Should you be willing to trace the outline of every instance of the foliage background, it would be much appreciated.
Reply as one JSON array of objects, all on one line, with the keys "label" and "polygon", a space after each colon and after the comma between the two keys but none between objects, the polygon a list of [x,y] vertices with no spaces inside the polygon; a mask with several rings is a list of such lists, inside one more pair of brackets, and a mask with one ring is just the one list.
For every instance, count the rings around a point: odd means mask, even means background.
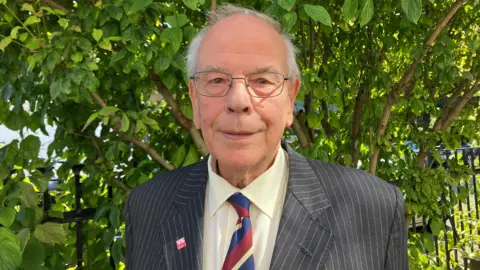
[{"label": "foliage background", "polygon": [[[23,139],[4,144],[0,150],[0,195],[0,269],[63,269],[76,266],[76,236],[74,223],[58,224],[47,221],[75,208],[75,184],[72,165],[85,164],[81,176],[83,194],[81,198],[82,208],[96,208],[95,219],[85,222],[83,233],[85,269],[107,269],[111,267],[110,254],[114,265],[123,269],[124,238],[123,205],[129,191],[158,173],[196,162],[207,153],[200,133],[192,124],[184,55],[186,46],[198,30],[204,26],[206,12],[222,2],[203,0],[162,1],[142,0],[44,0],[26,1],[0,0],[0,124],[20,133]],[[452,206],[467,197],[464,191],[454,194],[451,201],[437,203],[447,184],[455,185],[472,173],[464,166],[448,161],[448,171],[437,148],[454,149],[465,143],[478,145],[480,118],[478,102],[480,77],[480,1],[403,0],[399,1],[347,0],[241,0],[234,3],[264,11],[280,21],[299,49],[298,58],[303,80],[294,125],[285,134],[291,145],[304,155],[369,171],[401,188],[407,203],[407,217],[422,216],[428,219],[433,235],[441,235],[445,230],[442,220]],[[432,249],[431,233],[410,234],[411,269],[433,269],[433,258],[424,254]],[[48,158],[39,158],[40,141],[37,135],[23,136],[26,131],[47,133],[46,126],[55,126],[54,141],[48,145]],[[57,186],[62,190],[48,192],[56,201],[47,213],[41,205],[50,179],[56,176],[64,181]],[[427,163],[425,158],[430,150],[435,162]],[[108,187],[113,187],[112,197],[108,197]]]}]

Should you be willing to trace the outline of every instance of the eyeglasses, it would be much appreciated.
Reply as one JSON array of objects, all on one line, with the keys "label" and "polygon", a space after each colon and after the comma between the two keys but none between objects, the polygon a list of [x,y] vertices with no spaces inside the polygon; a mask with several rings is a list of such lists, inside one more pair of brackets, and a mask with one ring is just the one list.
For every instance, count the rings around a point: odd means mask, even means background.
[{"label": "eyeglasses", "polygon": [[290,79],[279,73],[271,72],[265,72],[248,74],[244,77],[233,77],[229,74],[221,72],[206,71],[208,72],[197,72],[194,77],[190,77],[193,81],[197,92],[201,95],[211,97],[222,97],[227,95],[233,84],[233,79],[239,79],[244,80],[246,86],[249,94],[254,97],[265,98],[274,97],[280,95],[283,89],[284,82]]}]

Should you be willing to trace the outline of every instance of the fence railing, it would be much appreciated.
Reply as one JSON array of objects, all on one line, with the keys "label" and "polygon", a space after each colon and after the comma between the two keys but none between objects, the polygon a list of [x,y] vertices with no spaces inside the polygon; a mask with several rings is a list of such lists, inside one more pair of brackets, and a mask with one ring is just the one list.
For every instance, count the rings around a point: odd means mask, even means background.
[{"label": "fence railing", "polygon": [[[415,233],[419,232],[430,233],[434,242],[436,262],[437,266],[447,267],[445,269],[475,269],[473,268],[468,268],[471,262],[470,258],[462,255],[462,251],[466,250],[471,251],[480,250],[480,244],[473,241],[467,244],[464,243],[467,237],[474,238],[479,235],[480,231],[479,225],[475,226],[474,224],[480,224],[480,201],[479,197],[480,167],[480,148],[461,148],[454,150],[440,150],[440,155],[446,159],[451,159],[469,168],[472,173],[467,181],[461,181],[458,186],[446,185],[448,192],[443,193],[441,198],[439,198],[440,202],[451,202],[455,194],[459,193],[461,189],[467,190],[468,194],[465,201],[462,201],[450,208],[450,213],[444,216],[443,221],[447,232],[439,235],[440,237],[433,235],[429,224],[425,217],[413,217],[410,227],[410,232]],[[433,160],[432,156],[428,156],[428,162],[430,165]],[[448,170],[448,163],[446,162],[441,165]],[[458,247],[461,242],[463,249]]]}]

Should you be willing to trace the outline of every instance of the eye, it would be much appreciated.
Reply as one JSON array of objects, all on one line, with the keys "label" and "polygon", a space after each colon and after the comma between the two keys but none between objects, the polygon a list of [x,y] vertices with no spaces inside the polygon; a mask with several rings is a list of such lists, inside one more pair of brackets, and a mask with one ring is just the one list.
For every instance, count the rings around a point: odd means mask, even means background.
[{"label": "eye", "polygon": [[224,78],[216,77],[218,78],[214,78],[210,80],[209,81],[210,84],[222,84],[226,83],[226,80]]},{"label": "eye", "polygon": [[264,85],[272,84],[273,83],[269,80],[265,78],[256,78],[254,82],[255,84]]}]

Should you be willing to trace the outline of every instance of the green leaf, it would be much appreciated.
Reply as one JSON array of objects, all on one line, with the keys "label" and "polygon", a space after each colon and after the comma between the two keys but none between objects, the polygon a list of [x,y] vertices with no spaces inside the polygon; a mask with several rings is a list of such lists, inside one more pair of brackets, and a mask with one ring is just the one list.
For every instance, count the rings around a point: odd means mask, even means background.
[{"label": "green leaf", "polygon": [[61,27],[65,29],[67,28],[69,23],[67,19],[63,18],[60,18],[58,21],[58,23]]},{"label": "green leaf", "polygon": [[78,63],[82,61],[83,59],[83,53],[79,52],[74,53],[71,57],[72,61],[75,61],[73,62]]},{"label": "green leaf", "polygon": [[8,83],[4,85],[2,89],[0,89],[1,97],[3,101],[4,102],[6,103],[11,97],[14,91],[13,86],[11,83]]},{"label": "green leaf", "polygon": [[330,16],[327,10],[323,7],[319,5],[310,5],[306,4],[305,6],[304,4],[304,9],[307,15],[314,20],[320,22],[325,25],[330,26],[332,26],[332,24]]},{"label": "green leaf", "polygon": [[402,8],[406,15],[408,20],[412,21],[416,24],[418,21],[421,15],[422,11],[422,0],[401,0],[401,2]]},{"label": "green leaf", "polygon": [[1,207],[0,208],[0,225],[2,225],[6,227],[10,227],[13,223],[15,219],[16,213],[16,212],[13,208]]},{"label": "green leaf", "polygon": [[103,35],[103,30],[99,29],[93,29],[93,31],[92,35],[94,39],[98,42],[102,37]]},{"label": "green leaf", "polygon": [[320,120],[320,119],[319,115],[315,112],[313,112],[313,111],[309,113],[306,118],[308,123],[309,127],[313,128],[317,126],[319,124]]},{"label": "green leaf", "polygon": [[7,270],[16,269],[20,266],[22,259],[22,254],[20,248],[20,242],[16,235],[12,233],[12,231],[7,228],[0,228],[0,270]]},{"label": "green leaf", "polygon": [[117,264],[120,262],[121,257],[122,241],[119,239],[118,239],[113,243],[112,247],[111,254],[116,265]]},{"label": "green leaf", "polygon": [[103,39],[105,40],[103,40],[98,44],[100,48],[104,49],[105,50],[112,51],[112,46],[109,40]]},{"label": "green leaf", "polygon": [[34,16],[29,16],[25,22],[24,23],[25,27],[26,26],[37,23],[41,21],[38,17]]},{"label": "green leaf", "polygon": [[165,70],[170,66],[171,60],[166,54],[162,53],[160,53],[154,64],[154,72],[156,73],[160,73]]},{"label": "green leaf", "polygon": [[47,67],[49,71],[53,71],[53,70],[57,64],[58,64],[61,62],[61,58],[60,54],[56,51],[54,51],[48,55],[46,63]]},{"label": "green leaf", "polygon": [[0,0],[0,4],[2,4],[6,5],[7,4],[7,0]]},{"label": "green leaf", "polygon": [[176,14],[172,16],[166,16],[165,19],[166,22],[173,27],[182,27],[188,23],[189,21],[188,17],[184,14]]},{"label": "green leaf", "polygon": [[99,113],[102,116],[106,116],[116,112],[120,110],[119,109],[115,107],[108,106],[103,108],[102,108]]},{"label": "green leaf", "polygon": [[191,105],[189,104],[183,104],[181,107],[181,111],[184,115],[186,117],[191,120],[193,120],[193,109]]},{"label": "green leaf", "polygon": [[20,246],[21,250],[24,250],[31,236],[29,228],[24,228],[17,233],[17,236],[20,240]]},{"label": "green leaf", "polygon": [[471,75],[473,74],[467,71],[463,71],[465,72],[462,72],[462,75],[470,81],[474,82],[473,81],[475,80],[473,75]]},{"label": "green leaf", "polygon": [[279,5],[284,9],[288,11],[290,11],[293,7],[295,4],[296,0],[278,0],[278,5]]},{"label": "green leaf", "polygon": [[358,7],[358,0],[345,0],[342,10],[342,13],[345,19],[345,20],[350,21],[354,17]]},{"label": "green leaf", "polygon": [[96,112],[91,115],[90,116],[82,129],[82,132],[89,126],[91,122],[92,122],[98,117],[99,113],[97,112]]},{"label": "green leaf", "polygon": [[185,158],[186,154],[186,149],[185,145],[181,145],[175,152],[173,155],[172,160],[172,164],[177,168],[182,164]]},{"label": "green leaf", "polygon": [[124,58],[128,51],[126,48],[123,49],[117,52],[112,55],[111,62],[116,62]]},{"label": "green leaf", "polygon": [[13,39],[16,39],[17,38],[18,30],[22,28],[19,26],[17,26],[13,28],[10,33],[10,37]]},{"label": "green leaf", "polygon": [[54,223],[48,222],[47,223],[39,225],[36,226],[34,233],[35,237],[40,241],[48,244],[59,243],[64,243],[66,234],[62,225]]},{"label": "green leaf", "polygon": [[162,81],[168,89],[173,89],[173,88],[177,83],[177,79],[174,73],[172,72],[166,72],[161,75],[161,79]]},{"label": "green leaf", "polygon": [[364,26],[370,21],[373,16],[374,10],[374,5],[373,0],[365,0],[364,5],[362,6],[359,20],[360,26]]},{"label": "green leaf", "polygon": [[129,9],[127,12],[128,15],[130,15],[137,12],[141,11],[151,4],[153,0],[134,0],[136,1],[131,1],[133,2],[132,7],[131,5]]},{"label": "green leaf", "polygon": [[147,128],[143,122],[144,121],[138,120],[137,119],[136,124],[135,133],[139,133],[140,131],[145,130],[146,132]]},{"label": "green leaf", "polygon": [[[25,207],[29,208],[34,207],[37,205],[37,199],[38,197],[31,184],[24,182],[17,182],[17,187],[21,193],[21,195],[19,196],[23,203]],[[35,212],[32,212],[33,219],[35,219]]]},{"label": "green leaf", "polygon": [[120,131],[125,132],[127,132],[129,128],[130,124],[130,121],[128,117],[125,113],[122,113],[121,127]]},{"label": "green leaf", "polygon": [[282,18],[282,25],[284,26],[284,30],[285,32],[289,32],[296,23],[297,21],[297,17],[296,12],[291,11],[291,12],[286,13]]},{"label": "green leaf", "polygon": [[112,206],[110,205],[112,204],[105,204],[98,208],[97,208],[96,212],[94,216],[94,220],[96,221],[100,220],[100,218],[104,217],[107,212],[108,211],[109,211]]},{"label": "green leaf", "polygon": [[190,145],[188,153],[185,158],[184,162],[183,162],[182,166],[187,166],[195,163],[199,161],[199,156],[198,152],[195,147],[194,145]]},{"label": "green leaf", "polygon": [[35,13],[35,11],[32,5],[27,3],[24,3],[21,8],[21,10],[28,11],[32,13]]},{"label": "green leaf", "polygon": [[52,100],[56,99],[59,95],[59,94],[63,92],[64,88],[63,80],[61,79],[60,79],[56,81],[52,83],[52,84],[50,87],[50,95]]},{"label": "green leaf", "polygon": [[119,206],[114,206],[110,209],[109,218],[109,219],[111,223],[114,228],[119,228],[120,224],[120,209],[117,207]]},{"label": "green leaf", "polygon": [[38,156],[41,144],[40,139],[34,135],[30,135],[23,140],[22,139],[20,146],[20,150],[19,150],[26,159],[36,159]]},{"label": "green leaf", "polygon": [[0,42],[0,50],[4,51],[7,46],[11,43],[12,39],[12,37],[7,37],[3,39]]},{"label": "green leaf", "polygon": [[197,4],[200,2],[197,0],[182,0],[185,5],[189,8],[193,10],[196,10],[197,8]]},{"label": "green leaf", "polygon": [[441,219],[437,218],[436,218],[434,219],[433,219],[430,225],[432,232],[435,236],[438,236],[443,228],[444,228],[444,224]]},{"label": "green leaf", "polygon": [[423,245],[426,250],[430,253],[430,252],[433,253],[435,252],[435,249],[433,241],[433,236],[427,233],[424,233],[423,236]]},{"label": "green leaf", "polygon": [[32,239],[31,237],[27,243],[27,244],[23,253],[23,259],[21,265],[24,269],[41,269],[41,266],[45,259],[45,251],[43,245],[36,239],[32,237]]},{"label": "green leaf", "polygon": [[178,28],[168,28],[163,31],[160,37],[162,41],[170,43],[172,45],[174,53],[176,53],[179,49],[181,45],[182,39],[182,31],[181,29],[177,27]]}]

